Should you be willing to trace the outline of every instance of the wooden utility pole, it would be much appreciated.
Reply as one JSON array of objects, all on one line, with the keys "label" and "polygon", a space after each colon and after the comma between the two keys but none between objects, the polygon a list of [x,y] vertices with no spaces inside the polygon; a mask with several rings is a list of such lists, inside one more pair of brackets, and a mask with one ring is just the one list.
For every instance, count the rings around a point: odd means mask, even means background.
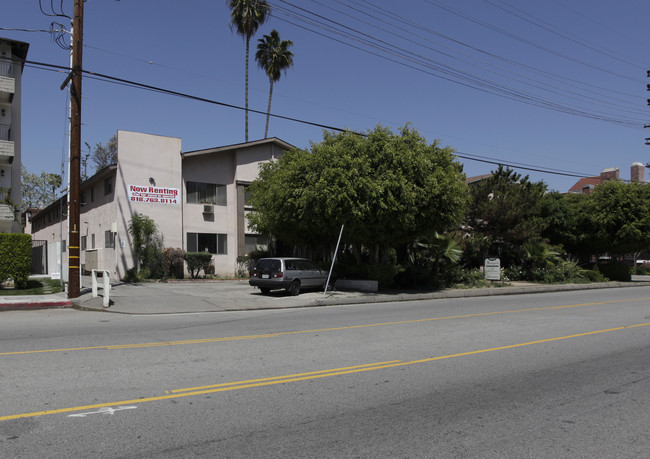
[{"label": "wooden utility pole", "polygon": [[81,145],[82,61],[83,37],[83,0],[75,0],[74,5],[72,48],[71,91],[70,136],[70,154],[69,179],[70,185],[68,194],[69,208],[69,229],[68,250],[69,258],[68,263],[69,267],[68,276],[68,298],[77,298],[80,294],[80,239],[79,235],[80,221],[80,171]]}]

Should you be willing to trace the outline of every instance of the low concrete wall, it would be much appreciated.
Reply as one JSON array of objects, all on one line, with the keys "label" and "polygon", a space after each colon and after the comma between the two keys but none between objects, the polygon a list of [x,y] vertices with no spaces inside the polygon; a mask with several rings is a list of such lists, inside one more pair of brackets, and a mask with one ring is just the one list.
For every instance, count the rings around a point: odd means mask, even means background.
[{"label": "low concrete wall", "polygon": [[378,292],[378,281],[372,280],[356,280],[338,279],[335,284],[335,289],[346,290],[350,290],[368,292]]}]

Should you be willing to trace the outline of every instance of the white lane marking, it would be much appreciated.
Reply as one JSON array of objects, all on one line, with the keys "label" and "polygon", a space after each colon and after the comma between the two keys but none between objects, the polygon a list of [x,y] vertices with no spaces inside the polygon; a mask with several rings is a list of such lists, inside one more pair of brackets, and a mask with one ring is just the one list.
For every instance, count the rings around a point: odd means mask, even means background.
[{"label": "white lane marking", "polygon": [[135,409],[138,407],[136,406],[118,406],[117,408],[105,407],[100,408],[96,411],[83,413],[79,413],[68,415],[68,417],[86,417],[87,415],[98,414],[108,414],[113,415],[117,411]]}]

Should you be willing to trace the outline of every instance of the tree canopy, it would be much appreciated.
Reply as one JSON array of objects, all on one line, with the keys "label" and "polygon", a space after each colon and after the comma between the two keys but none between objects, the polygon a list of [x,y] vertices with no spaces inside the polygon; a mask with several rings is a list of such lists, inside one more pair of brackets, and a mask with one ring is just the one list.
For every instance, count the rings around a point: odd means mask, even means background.
[{"label": "tree canopy", "polygon": [[612,180],[599,185],[591,196],[588,212],[592,220],[592,226],[595,231],[594,236],[600,253],[619,255],[650,249],[650,189],[645,185],[637,183],[627,183]]},{"label": "tree canopy", "polygon": [[22,166],[21,175],[22,186],[21,191],[22,211],[28,208],[42,208],[46,207],[57,199],[57,189],[62,185],[62,180],[61,175],[43,172],[38,175],[29,172]]},{"label": "tree canopy", "polygon": [[276,30],[272,30],[269,35],[264,35],[263,39],[258,40],[257,50],[255,58],[260,68],[264,70],[270,81],[269,98],[266,119],[266,124],[264,138],[268,138],[268,130],[272,97],[273,91],[274,83],[280,80],[282,72],[286,73],[288,68],[293,67],[293,54],[289,49],[294,43],[289,40],[281,40],[279,34]]},{"label": "tree canopy", "polygon": [[505,258],[516,257],[518,249],[525,240],[539,238],[545,223],[540,215],[540,204],[546,190],[546,184],[542,182],[531,182],[528,176],[524,177],[510,169],[499,166],[492,176],[471,186],[472,204],[468,214],[466,230],[470,233],[474,247],[478,253],[480,261],[488,255],[498,255]]},{"label": "tree canopy", "polygon": [[430,146],[418,132],[405,125],[397,135],[384,127],[378,126],[364,136],[349,132],[337,133],[324,132],[323,142],[311,144],[310,151],[296,149],[286,153],[277,160],[261,165],[259,177],[250,187],[251,200],[256,210],[249,218],[250,224],[259,232],[272,235],[285,243],[324,246],[335,243],[341,226],[345,224],[345,242],[386,254],[388,250],[446,229],[463,218],[470,199],[461,164],[454,160],[453,149],[439,147],[436,141]]},{"label": "tree canopy", "polygon": [[117,134],[114,134],[104,146],[101,142],[97,143],[91,153],[90,158],[95,166],[95,171],[98,171],[109,165],[117,163]]}]

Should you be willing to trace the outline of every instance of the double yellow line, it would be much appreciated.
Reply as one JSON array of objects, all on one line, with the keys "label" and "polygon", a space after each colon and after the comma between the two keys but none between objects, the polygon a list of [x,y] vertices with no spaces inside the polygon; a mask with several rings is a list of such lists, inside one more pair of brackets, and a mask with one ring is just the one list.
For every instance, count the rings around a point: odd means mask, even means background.
[{"label": "double yellow line", "polygon": [[638,299],[616,300],[576,304],[522,309],[505,311],[499,311],[440,317],[369,324],[347,326],[307,330],[303,330],[238,336],[172,341],[165,341],[144,343],[107,345],[70,348],[4,352],[0,353],[0,356],[60,352],[65,352],[91,350],[114,350],[183,345],[192,344],[199,344],[245,340],[265,339],[298,334],[305,334],[347,330],[375,327],[399,325],[457,319],[480,317],[547,310],[556,310],[634,301],[646,301],[650,298],[636,298]]},{"label": "double yellow line", "polygon": [[0,421],[74,412],[121,405],[135,405],[143,403],[229,391],[289,383],[377,370],[409,365],[428,363],[440,360],[474,355],[491,352],[518,348],[537,344],[546,343],[635,328],[650,326],[650,322],[637,324],[557,337],[478,350],[440,356],[403,362],[404,361],[396,360],[331,369],[240,381],[172,390],[165,395],[89,405],[4,416],[0,416]]}]

